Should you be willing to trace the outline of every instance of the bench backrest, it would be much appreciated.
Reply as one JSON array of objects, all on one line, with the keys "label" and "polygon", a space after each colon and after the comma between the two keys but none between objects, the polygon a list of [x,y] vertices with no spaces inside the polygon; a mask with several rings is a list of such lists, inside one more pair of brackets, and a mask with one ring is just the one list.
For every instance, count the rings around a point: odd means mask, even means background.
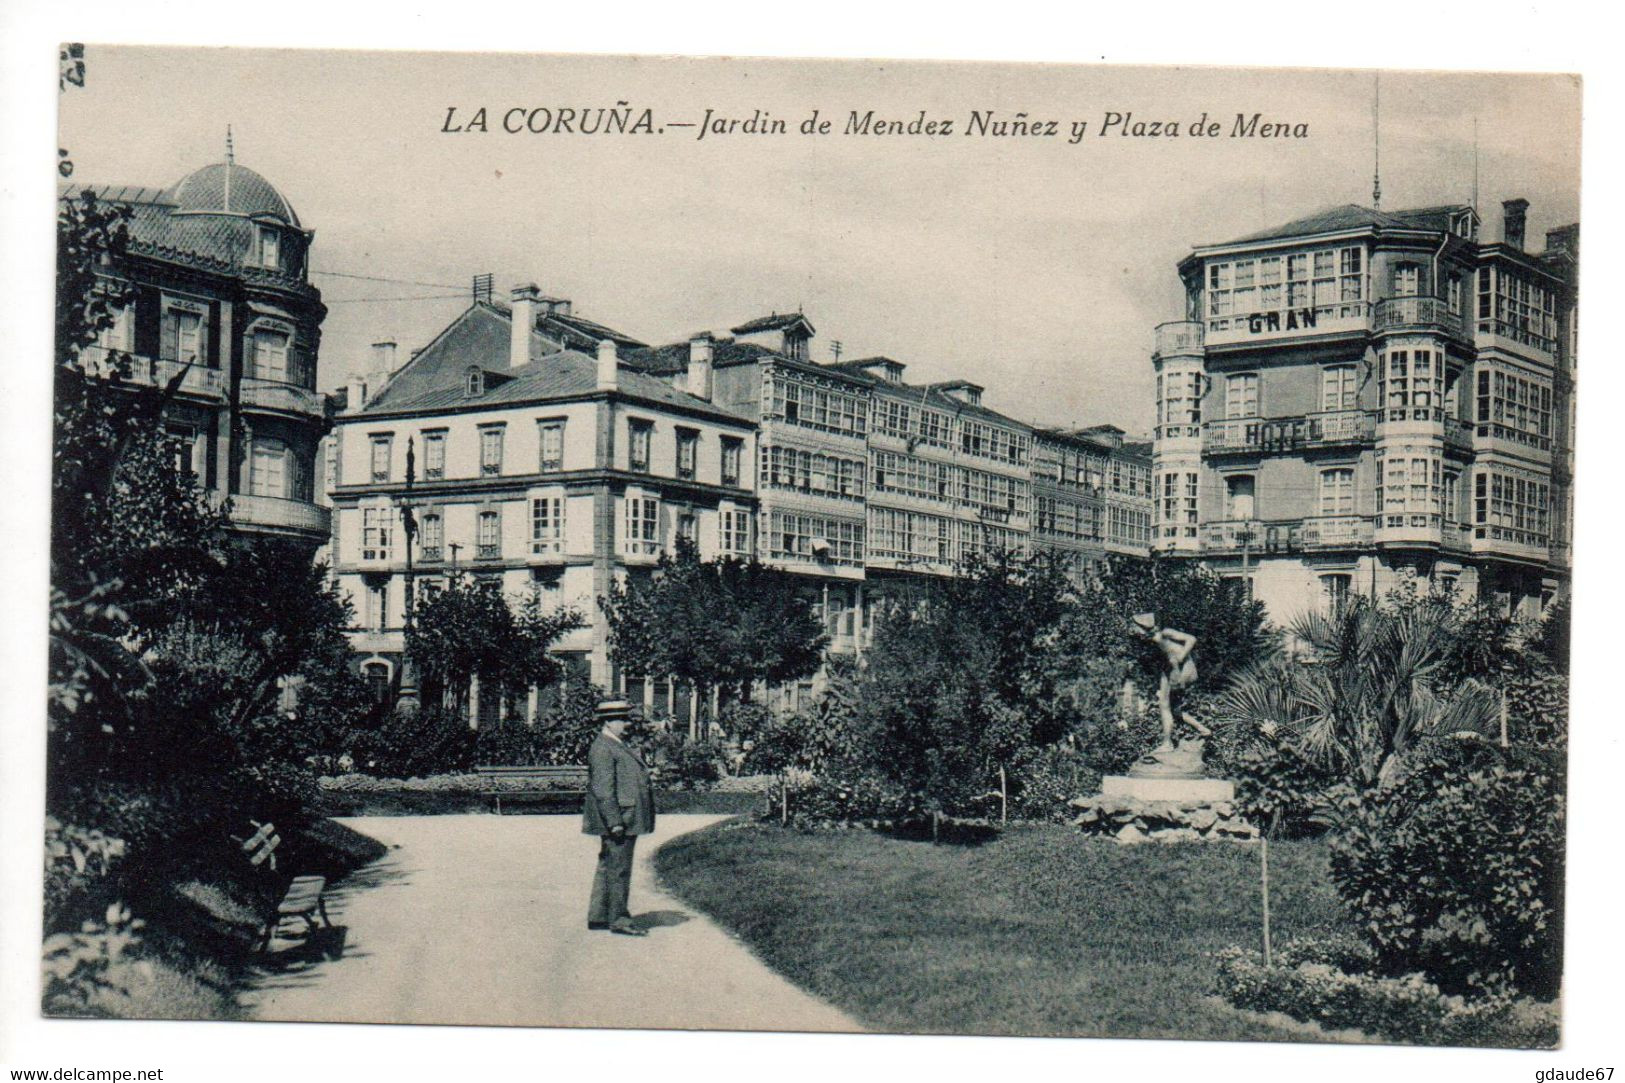
[{"label": "bench backrest", "polygon": [[486,777],[573,781],[587,778],[589,769],[583,765],[536,765],[534,766],[479,766],[475,769],[477,774]]},{"label": "bench backrest", "polygon": [[257,830],[246,837],[233,836],[252,866],[257,867],[264,866],[273,872],[276,868],[275,852],[280,846],[282,841],[271,822],[261,823],[252,820],[249,824]]}]

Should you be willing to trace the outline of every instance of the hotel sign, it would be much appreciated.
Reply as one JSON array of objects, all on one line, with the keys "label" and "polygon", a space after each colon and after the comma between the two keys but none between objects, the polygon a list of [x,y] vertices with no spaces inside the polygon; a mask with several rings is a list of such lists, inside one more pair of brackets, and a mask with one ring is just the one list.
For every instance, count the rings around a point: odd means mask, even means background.
[{"label": "hotel sign", "polygon": [[1255,334],[1314,328],[1317,324],[1317,313],[1311,308],[1290,309],[1284,312],[1254,313],[1247,317],[1248,333]]}]

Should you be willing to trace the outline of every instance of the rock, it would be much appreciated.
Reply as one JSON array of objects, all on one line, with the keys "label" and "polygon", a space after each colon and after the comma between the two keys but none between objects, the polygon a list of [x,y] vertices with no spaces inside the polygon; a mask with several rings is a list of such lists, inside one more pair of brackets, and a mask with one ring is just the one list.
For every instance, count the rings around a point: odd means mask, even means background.
[{"label": "rock", "polygon": [[1193,810],[1188,817],[1188,824],[1197,831],[1206,831],[1213,827],[1219,818],[1217,812],[1211,808],[1204,807]]},{"label": "rock", "polygon": [[1190,828],[1176,828],[1157,832],[1152,837],[1159,842],[1183,842],[1200,841],[1202,837],[1198,832]]},{"label": "rock", "polygon": [[1117,832],[1116,839],[1120,844],[1136,844],[1146,841],[1147,836],[1133,825],[1127,825]]}]

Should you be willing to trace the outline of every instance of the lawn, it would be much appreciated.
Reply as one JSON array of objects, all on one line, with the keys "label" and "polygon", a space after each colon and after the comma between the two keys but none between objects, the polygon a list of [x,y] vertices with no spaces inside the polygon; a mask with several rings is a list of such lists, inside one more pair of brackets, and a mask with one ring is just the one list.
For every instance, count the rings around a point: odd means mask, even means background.
[{"label": "lawn", "polygon": [[[1303,1029],[1278,1027],[1209,998],[1213,969],[1205,954],[1231,944],[1254,946],[1259,938],[1258,847],[1209,843],[1125,846],[1051,826],[1015,826],[983,845],[936,845],[863,831],[800,833],[770,825],[732,821],[671,841],[654,858],[667,887],[741,937],[772,967],[876,1030],[930,1033],[1275,1040],[1305,1040]],[[1272,925],[1276,937],[1330,935],[1349,930],[1329,880],[1325,846],[1316,842],[1271,843]]]}]

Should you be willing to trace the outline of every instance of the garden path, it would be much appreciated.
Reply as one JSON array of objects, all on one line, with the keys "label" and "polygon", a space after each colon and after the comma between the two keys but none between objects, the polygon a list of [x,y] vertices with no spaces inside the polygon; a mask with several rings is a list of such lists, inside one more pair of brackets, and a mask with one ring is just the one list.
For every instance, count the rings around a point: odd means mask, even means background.
[{"label": "garden path", "polygon": [[333,889],[328,907],[337,928],[301,944],[281,937],[244,1003],[253,1019],[438,1024],[837,1031],[861,1030],[852,1019],[771,971],[721,928],[657,888],[650,858],[661,843],[724,818],[705,815],[662,815],[657,832],[639,842],[631,898],[634,919],[650,933],[639,939],[586,929],[585,911],[596,855],[596,839],[581,834],[579,817],[565,815],[353,817],[339,821],[389,847],[389,853]]}]

